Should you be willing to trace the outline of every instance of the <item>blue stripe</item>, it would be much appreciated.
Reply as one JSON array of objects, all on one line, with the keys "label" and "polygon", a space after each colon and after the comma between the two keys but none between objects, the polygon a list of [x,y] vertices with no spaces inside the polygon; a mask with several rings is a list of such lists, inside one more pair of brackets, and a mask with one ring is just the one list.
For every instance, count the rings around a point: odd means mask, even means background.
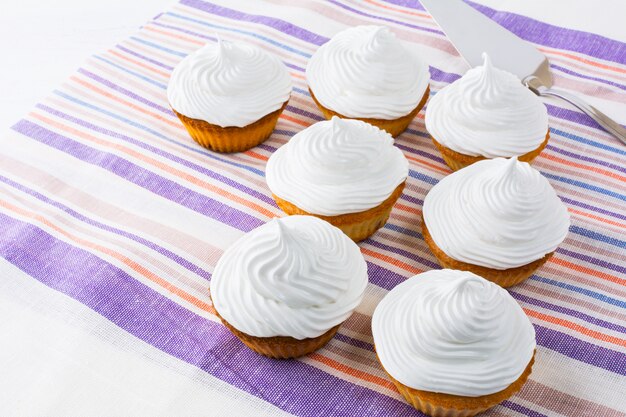
[{"label": "blue stripe", "polygon": [[384,228],[399,232],[400,233],[413,237],[423,240],[423,238],[422,234],[416,231],[387,222]]},{"label": "blue stripe", "polygon": [[292,52],[307,58],[312,56],[309,54],[282,44],[264,36],[251,32],[243,30],[212,24],[205,21],[195,19],[187,17],[174,13],[170,12],[166,12],[165,15],[173,16],[180,19],[189,21],[205,26],[215,29],[219,29],[227,31],[239,33],[254,37],[260,39],[287,51]]},{"label": "blue stripe", "polygon": [[409,170],[409,176],[411,177],[427,183],[433,185],[438,184],[439,180],[432,177],[426,175],[420,172],[418,172],[414,170]]},{"label": "blue stripe", "polygon": [[626,248],[626,241],[620,240],[616,238],[610,237],[597,232],[586,229],[578,226],[572,225],[570,228],[570,232],[586,237],[605,243],[621,248]]},{"label": "blue stripe", "polygon": [[98,55],[94,55],[93,58],[104,62],[126,73],[130,74],[143,80],[149,83],[159,87],[164,90],[167,88],[167,85],[156,81],[150,78],[121,66],[110,61]]},{"label": "blue stripe", "polygon": [[626,302],[621,300],[610,297],[590,290],[565,283],[542,277],[537,275],[534,275],[529,279],[534,280],[565,289],[582,294],[595,299],[599,300],[608,304],[614,305],[622,308],[626,308]]},{"label": "blue stripe", "polygon": [[74,103],[104,114],[145,131],[168,142],[219,161],[247,170],[263,177],[265,176],[264,172],[258,169],[234,162],[221,158],[210,152],[202,149],[197,146],[189,146],[172,139],[156,131],[118,115],[76,98],[56,89],[53,93],[62,97]]},{"label": "blue stripe", "polygon": [[543,171],[543,175],[551,179],[571,185],[574,185],[581,188],[593,191],[619,199],[626,202],[626,196],[600,187],[569,178],[544,172]]},{"label": "blue stripe", "polygon": [[[567,132],[551,127],[550,131],[566,138],[571,139],[575,141],[593,146],[599,148],[622,155],[626,156],[626,151],[622,149],[617,148],[598,142],[576,135],[572,133]],[[558,118],[562,120],[566,120],[568,119]],[[573,123],[577,124],[576,122]]]},{"label": "blue stripe", "polygon": [[155,43],[148,41],[132,36],[129,39],[143,44],[154,48],[180,57],[185,57],[189,54],[187,53],[177,51],[167,48]]}]

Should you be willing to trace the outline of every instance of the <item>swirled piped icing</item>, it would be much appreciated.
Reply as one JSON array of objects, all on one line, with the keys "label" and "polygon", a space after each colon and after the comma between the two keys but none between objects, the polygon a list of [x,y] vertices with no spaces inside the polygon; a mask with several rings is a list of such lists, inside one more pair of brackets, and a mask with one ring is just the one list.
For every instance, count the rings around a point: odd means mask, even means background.
[{"label": "swirled piped icing", "polygon": [[477,162],[444,178],[430,190],[424,201],[423,212],[424,221],[435,244],[451,258],[471,264],[501,270],[522,266],[537,260],[554,251],[567,235],[570,223],[568,211],[546,178],[527,163],[518,161],[515,157],[510,159],[499,158]]},{"label": "swirled piped icing", "polygon": [[544,141],[548,132],[548,122],[547,109],[538,97],[525,87],[515,75],[500,69],[493,67],[488,56],[483,54],[485,64],[470,70],[462,77],[440,91],[430,99],[425,116],[426,128],[435,140],[444,146],[462,154],[474,156],[481,155],[488,158],[518,156],[525,154],[538,148]]},{"label": "swirled piped icing", "polygon": [[279,109],[288,101],[292,87],[291,79],[285,65],[276,57],[253,45],[242,42],[226,42],[218,39],[216,43],[208,44],[187,56],[174,68],[169,81],[167,91],[168,100],[173,109],[190,118],[199,119],[223,127],[244,127]]},{"label": "swirled piped icing", "polygon": [[418,390],[471,397],[486,395],[501,391],[520,377],[530,362],[536,346],[534,328],[517,302],[501,287],[470,272],[444,269],[425,272],[408,279],[391,290],[377,306],[372,318],[372,330],[377,354],[385,370],[394,378],[405,385]]},{"label": "swirled piped icing", "polygon": [[315,97],[323,106],[346,117],[359,118],[396,119],[406,115],[415,109],[422,99],[428,86],[430,78],[428,66],[416,56],[406,49],[387,27],[377,26],[356,26],[340,32],[316,51],[308,63],[306,71],[307,82]]},{"label": "swirled piped icing", "polygon": [[289,336],[300,340],[319,336],[347,319],[361,302],[368,280],[366,263],[357,245],[339,229],[313,216],[289,216],[271,221],[247,234],[226,250],[215,268],[210,285],[211,295],[215,308],[221,317],[237,329],[249,335],[260,337]]},{"label": "swirled piped icing", "polygon": [[279,148],[269,159],[266,169],[266,181],[273,194],[289,202],[310,213],[320,215],[337,215],[363,211],[379,205],[391,195],[395,188],[405,181],[408,175],[408,162],[401,151],[393,145],[393,139],[387,132],[362,121],[335,117],[328,121],[322,121],[312,125],[293,136],[289,142]]}]

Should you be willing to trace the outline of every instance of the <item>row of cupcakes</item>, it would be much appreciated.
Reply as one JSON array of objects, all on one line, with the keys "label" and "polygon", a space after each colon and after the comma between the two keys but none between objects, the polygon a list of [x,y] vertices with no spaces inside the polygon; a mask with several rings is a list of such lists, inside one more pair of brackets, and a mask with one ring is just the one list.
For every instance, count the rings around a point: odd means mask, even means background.
[{"label": "row of cupcakes", "polygon": [[[287,105],[292,91],[292,82],[287,68],[278,58],[251,44],[218,40],[206,45],[182,60],[172,72],[167,91],[169,104],[193,138],[202,146],[219,152],[238,152],[252,148],[269,137],[280,115]],[[403,132],[428,100],[430,75],[428,66],[402,44],[388,28],[379,26],[358,26],[341,31],[313,54],[306,68],[306,78],[311,98],[328,120],[334,117],[362,120],[396,136]],[[425,117],[426,127],[447,165],[456,170],[482,159],[517,156],[521,161],[530,162],[542,151],[549,138],[547,111],[541,101],[512,74],[494,67],[485,54],[483,65],[472,69],[431,98]]]},{"label": "row of cupcakes", "polygon": [[[373,313],[372,332],[379,361],[398,389],[413,406],[433,416],[469,416],[489,408],[514,394],[529,376],[534,358],[534,329],[519,306],[503,288],[521,282],[549,258],[567,233],[570,217],[547,180],[526,163],[542,151],[548,139],[546,108],[512,75],[492,67],[487,56],[484,63],[433,96],[426,112],[426,125],[447,164],[456,171],[433,187],[424,201],[422,228],[424,239],[444,269],[411,278],[388,293]],[[355,241],[365,239],[385,224],[393,206],[402,193],[409,173],[408,161],[393,143],[393,136],[402,132],[425,103],[429,93],[429,67],[409,53],[386,27],[364,26],[344,30],[317,50],[305,71],[311,97],[329,121],[319,122],[300,132],[271,156],[266,169],[266,181],[279,207],[291,216],[274,220],[244,236],[222,255],[211,280],[211,298],[223,323],[251,349],[273,358],[292,358],[312,352],[328,342],[340,326],[360,304],[368,281],[366,264]],[[248,44],[218,41],[185,58],[173,73],[167,92],[170,104],[197,143],[214,150],[226,152],[246,150],[267,139],[289,99],[292,84],[285,66],[276,58]]]}]

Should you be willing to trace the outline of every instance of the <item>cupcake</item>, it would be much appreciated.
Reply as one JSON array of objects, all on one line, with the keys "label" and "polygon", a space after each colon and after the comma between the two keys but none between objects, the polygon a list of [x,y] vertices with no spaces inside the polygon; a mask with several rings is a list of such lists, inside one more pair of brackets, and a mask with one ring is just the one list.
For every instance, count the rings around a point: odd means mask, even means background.
[{"label": "cupcake", "polygon": [[266,168],[266,181],[279,207],[288,215],[301,214],[316,216],[343,230],[352,240],[359,241],[368,237],[385,224],[394,204],[402,193],[408,173],[408,162],[401,151],[393,145],[393,138],[386,132],[365,122],[334,117],[329,121],[317,122],[293,136],[291,140],[271,155]]},{"label": "cupcake", "polygon": [[512,286],[524,280],[549,259],[567,235],[570,223],[569,212],[545,177],[527,163],[519,161],[514,157],[510,159],[499,158],[480,161],[446,177],[433,187],[427,195],[423,207],[423,233],[424,239],[442,267],[470,271],[504,287]]},{"label": "cupcake", "polygon": [[422,412],[434,417],[460,417],[473,416],[494,406],[515,394],[528,379],[533,365],[536,345],[534,328],[522,309],[506,290],[470,272],[443,269],[425,272],[408,279],[391,290],[376,307],[372,319],[372,331],[378,359],[396,387],[409,403]]},{"label": "cupcake", "polygon": [[167,89],[167,95],[170,106],[181,121],[193,139],[202,146],[218,152],[240,152],[256,146],[269,137],[290,96],[292,85],[290,77],[284,64],[274,56],[253,45],[241,42],[226,42],[218,39],[217,43],[206,45],[182,60],[172,72]]},{"label": "cupcake", "polygon": [[216,265],[210,284],[211,297],[213,305],[224,325],[234,333],[249,348],[263,355],[274,358],[291,358],[305,355],[322,347],[333,337],[341,323],[347,319],[361,302],[368,280],[366,263],[357,245],[349,239],[338,229],[326,222],[311,216],[292,216],[273,220],[247,234],[226,250]]},{"label": "cupcake", "polygon": [[425,120],[426,127],[448,166],[455,171],[483,159],[517,156],[520,161],[531,162],[545,147],[549,137],[547,109],[539,98],[521,83],[515,75],[493,67],[488,56],[483,53],[484,65],[470,70],[462,77],[440,91],[431,99],[426,111]]},{"label": "cupcake", "polygon": [[311,58],[306,69],[307,82],[311,96],[324,115],[328,119],[334,116],[361,120],[385,130],[395,137],[403,132],[426,102],[428,96],[430,75],[428,66],[410,51],[406,49],[388,28],[380,26],[357,26],[345,30],[335,35],[331,40],[320,47]]}]

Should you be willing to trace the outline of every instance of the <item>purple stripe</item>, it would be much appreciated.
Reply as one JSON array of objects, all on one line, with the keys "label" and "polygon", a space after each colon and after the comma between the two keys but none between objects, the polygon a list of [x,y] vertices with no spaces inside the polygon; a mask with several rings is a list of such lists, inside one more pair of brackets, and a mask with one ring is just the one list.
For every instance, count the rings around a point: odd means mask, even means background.
[{"label": "purple stripe", "polygon": [[319,46],[326,42],[327,38],[319,35],[280,19],[265,16],[249,14],[232,9],[220,6],[199,0],[181,0],[180,4],[210,13],[228,17],[234,20],[250,22],[264,25],[307,41]]},{"label": "purple stripe", "polygon": [[600,213],[606,215],[614,217],[622,220],[626,220],[626,216],[618,213],[611,212],[607,210],[587,204],[561,196],[561,200],[566,203],[572,205],[583,208]]},{"label": "purple stripe", "polygon": [[79,68],[78,73],[82,74],[87,77],[115,91],[133,99],[134,100],[144,104],[147,106],[157,110],[170,116],[174,114],[173,113],[170,108],[167,108],[153,102],[137,94],[118,85],[95,74],[83,68]]},{"label": "purple stripe", "polygon": [[419,199],[415,197],[409,196],[405,194],[402,194],[400,198],[403,200],[407,201],[420,206],[423,206],[423,200]]},{"label": "purple stripe", "polygon": [[391,290],[397,285],[405,281],[408,277],[401,275],[376,264],[371,262],[367,262],[368,270],[369,282],[377,286],[387,290]]},{"label": "purple stripe", "polygon": [[164,177],[153,173],[139,166],[107,152],[99,151],[56,133],[26,120],[22,120],[13,126],[14,130],[38,141],[68,154],[87,163],[100,167],[143,188],[169,200],[243,231],[249,231],[263,224],[263,222],[257,218],[198,193]]},{"label": "purple stripe", "polygon": [[[564,28],[552,25],[524,16],[497,10],[475,3],[467,1],[472,6],[520,37],[529,41],[559,49],[570,50],[603,59],[626,64],[626,44],[596,34]],[[424,11],[424,7],[416,0],[384,0],[385,2]]]},{"label": "purple stripe", "polygon": [[8,185],[40,200],[63,211],[71,216],[88,224],[109,232],[125,237],[143,245],[174,261],[188,270],[197,274],[205,279],[210,280],[211,274],[207,271],[175,253],[163,247],[153,243],[141,237],[114,227],[101,223],[81,214],[74,210],[60,203],[46,197],[38,192],[20,184],[15,182],[10,179],[0,175],[0,181]]},{"label": "purple stripe", "polygon": [[438,269],[442,268],[437,263],[421,257],[421,256],[415,254],[402,249],[387,245],[380,242],[374,240],[374,237],[370,237],[364,242],[370,245],[378,248],[385,251],[394,253],[415,261],[421,264],[430,268]]},{"label": "purple stripe", "polygon": [[538,344],[560,353],[571,358],[612,372],[617,374],[626,376],[626,354],[584,341],[564,333],[534,324]]},{"label": "purple stripe", "polygon": [[171,71],[175,68],[173,67],[165,64],[157,60],[147,57],[146,56],[127,48],[124,46],[120,45],[116,45],[116,48],[120,49],[126,53],[146,61],[165,69],[169,71]]},{"label": "purple stripe", "polygon": [[326,120],[325,117],[321,116],[318,114],[312,113],[308,111],[295,107],[291,105],[287,105],[285,110],[288,110],[298,115],[313,119],[313,120],[320,121]]},{"label": "purple stripe", "polygon": [[562,248],[558,248],[556,252],[566,255],[575,259],[581,260],[585,262],[621,273],[626,273],[626,267],[595,258],[588,255],[582,254],[569,250]]},{"label": "purple stripe", "polygon": [[575,310],[553,304],[536,299],[510,290],[509,293],[515,298],[523,302],[537,306],[574,317],[604,328],[622,333],[626,333],[626,327],[593,317]]},{"label": "purple stripe", "polygon": [[337,340],[341,340],[343,342],[362,349],[374,352],[374,347],[372,344],[356,339],[347,336],[339,333],[337,333],[335,337]]},{"label": "purple stripe", "polygon": [[[86,251],[58,240],[34,226],[0,214],[0,224],[4,233],[0,235],[0,255],[42,283],[79,301],[131,334],[168,354],[198,367],[206,372],[279,407],[288,412],[304,416],[334,415],[357,416],[419,415],[410,405],[369,389],[350,383],[296,360],[280,361],[266,358],[249,350],[222,326],[196,315],[134,279],[123,271]],[[354,399],[368,399],[359,402]]]},{"label": "purple stripe", "polygon": [[626,174],[626,167],[614,164],[615,163],[608,162],[584,155],[574,153],[560,148],[550,144],[547,144],[546,148],[557,153],[564,155],[571,158],[598,165],[612,169]]},{"label": "purple stripe", "polygon": [[392,19],[372,14],[366,13],[357,9],[348,6],[338,1],[334,0],[328,0],[329,2],[338,6],[355,14],[377,20],[396,24],[410,28],[432,33],[440,35],[444,35],[442,31],[435,29],[427,27],[410,24],[405,22]]},{"label": "purple stripe", "polygon": [[419,149],[415,149],[395,142],[395,146],[407,152],[418,155],[422,156],[436,162],[443,164],[445,163],[443,159],[432,154],[428,152],[423,151]]},{"label": "purple stripe", "polygon": [[548,417],[548,416],[520,405],[509,400],[504,400],[500,405],[530,417]]},{"label": "purple stripe", "polygon": [[136,139],[98,126],[51,108],[45,105],[39,104],[36,107],[56,116],[77,124],[81,126],[117,139],[121,139],[136,146],[149,151],[194,170],[235,188],[253,197],[272,205],[275,205],[275,201],[270,197],[258,191],[230,179],[209,169],[167,152]]},{"label": "purple stripe", "polygon": [[582,74],[564,67],[554,64],[550,64],[551,68],[554,68],[564,73],[575,76],[581,78],[595,81],[616,87],[622,90],[626,90],[626,86],[612,81],[591,76]]}]

